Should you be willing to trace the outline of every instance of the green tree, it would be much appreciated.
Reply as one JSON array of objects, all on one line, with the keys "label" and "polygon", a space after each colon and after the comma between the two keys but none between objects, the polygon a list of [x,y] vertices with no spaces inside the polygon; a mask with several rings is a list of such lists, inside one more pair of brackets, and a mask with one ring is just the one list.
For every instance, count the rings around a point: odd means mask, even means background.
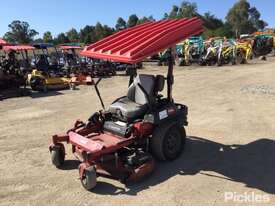
[{"label": "green tree", "polygon": [[178,15],[179,7],[175,5],[173,5],[172,9],[169,14],[168,16],[171,20],[172,19],[178,18]]},{"label": "green tree", "polygon": [[37,38],[32,41],[34,43],[39,43],[43,42],[43,39],[41,38]]},{"label": "green tree", "polygon": [[57,38],[55,40],[55,44],[60,44],[69,43],[69,39],[68,38],[65,34],[66,33],[61,33],[59,34],[58,34]]},{"label": "green tree", "polygon": [[260,19],[260,14],[258,10],[254,7],[251,8],[250,4],[245,0],[239,0],[238,2],[234,4],[232,8],[229,11],[226,17],[226,19],[230,25],[231,25],[234,32],[237,37],[241,34],[246,33],[251,33],[259,29],[263,29],[267,25],[264,21]]},{"label": "green tree", "polygon": [[101,39],[106,37],[107,36],[111,35],[115,30],[114,29],[109,27],[106,25],[102,25],[102,24],[98,22],[95,27],[94,33],[95,35],[95,40],[97,41]]},{"label": "green tree", "polygon": [[133,27],[137,25],[139,19],[136,14],[131,14],[133,15],[130,15],[128,20],[127,23],[127,27]]},{"label": "green tree", "polygon": [[121,17],[119,17],[115,26],[116,30],[119,30],[117,31],[125,29],[127,26],[126,21]]},{"label": "green tree", "polygon": [[209,12],[206,12],[203,16],[199,16],[203,19],[204,23],[204,31],[205,29],[204,35],[207,39],[209,37],[220,36],[224,36],[228,37],[228,38],[233,36],[232,29],[232,28],[228,23],[224,23],[221,19],[219,19],[214,15]]},{"label": "green tree", "polygon": [[155,20],[152,15],[148,17],[145,17],[145,16],[138,20],[137,24],[142,24],[143,23],[155,21]]},{"label": "green tree", "polygon": [[224,23],[223,26],[219,27],[220,28],[214,29],[212,30],[205,27],[204,32],[204,34],[203,34],[205,38],[215,37],[217,36],[230,38],[234,36],[234,33],[232,31],[232,27],[228,23]]},{"label": "green tree", "polygon": [[23,21],[15,20],[10,24],[8,25],[9,29],[9,31],[4,35],[4,39],[12,43],[17,43],[26,44],[32,42],[34,37],[39,34],[36,30],[32,29],[30,29],[30,27],[28,23]]},{"label": "green tree", "polygon": [[96,27],[87,25],[82,29],[81,29],[79,33],[80,41],[86,44],[92,43],[96,41],[95,32],[95,28]]},{"label": "green tree", "polygon": [[209,29],[214,30],[224,26],[224,24],[222,20],[217,18],[215,18],[217,17],[209,12],[206,12],[202,17],[204,21],[204,26]]},{"label": "green tree", "polygon": [[257,30],[263,30],[268,24],[264,21],[260,19],[261,15],[259,11],[258,11],[256,7],[251,7],[253,8],[250,8],[249,12],[250,16],[250,20],[254,26]]},{"label": "green tree", "polygon": [[192,3],[188,1],[183,1],[180,8],[179,9],[178,14],[178,18],[180,18],[184,17],[188,18],[192,17],[197,16],[198,12],[196,11],[198,10],[197,5],[196,3]]},{"label": "green tree", "polygon": [[79,42],[79,35],[76,29],[74,28],[73,28],[66,33],[66,34],[70,42]]},{"label": "green tree", "polygon": [[169,17],[168,13],[164,13],[164,15],[163,19],[168,19]]},{"label": "green tree", "polygon": [[196,16],[198,16],[197,8],[197,4],[196,3],[192,3],[188,1],[183,1],[180,6],[180,7],[173,5],[172,9],[169,14],[170,15],[165,14],[164,18],[166,19],[167,17],[171,19],[184,18],[182,17],[188,18]]},{"label": "green tree", "polygon": [[43,35],[43,42],[48,43],[52,43],[53,42],[53,38],[51,32],[50,31],[46,31]]}]

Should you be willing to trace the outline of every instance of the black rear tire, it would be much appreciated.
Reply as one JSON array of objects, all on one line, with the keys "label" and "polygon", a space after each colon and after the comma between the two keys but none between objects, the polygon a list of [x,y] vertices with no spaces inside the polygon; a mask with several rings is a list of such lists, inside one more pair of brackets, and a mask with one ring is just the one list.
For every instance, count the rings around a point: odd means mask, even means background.
[{"label": "black rear tire", "polygon": [[164,161],[166,160],[170,161],[176,159],[182,152],[185,146],[186,134],[184,127],[179,126],[178,124],[173,122],[174,123],[167,124],[167,125],[156,128],[151,139],[150,146],[151,146],[151,150],[155,157],[160,160]]}]

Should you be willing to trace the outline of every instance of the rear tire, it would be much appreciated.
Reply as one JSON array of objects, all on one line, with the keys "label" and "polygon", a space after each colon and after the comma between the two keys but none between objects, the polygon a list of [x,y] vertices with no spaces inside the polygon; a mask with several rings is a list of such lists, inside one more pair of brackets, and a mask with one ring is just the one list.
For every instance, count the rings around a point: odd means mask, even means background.
[{"label": "rear tire", "polygon": [[186,135],[184,127],[179,126],[178,124],[173,122],[162,127],[160,127],[156,128],[151,139],[151,140],[150,144],[152,152],[156,158],[163,161],[168,160],[170,161],[175,159],[180,155],[184,148],[186,137]]}]

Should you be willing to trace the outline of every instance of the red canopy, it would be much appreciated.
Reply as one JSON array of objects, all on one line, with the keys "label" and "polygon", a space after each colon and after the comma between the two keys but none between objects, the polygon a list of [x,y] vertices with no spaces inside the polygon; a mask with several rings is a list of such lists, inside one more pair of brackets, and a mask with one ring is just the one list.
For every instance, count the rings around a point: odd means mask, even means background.
[{"label": "red canopy", "polygon": [[14,45],[12,46],[5,46],[2,48],[6,51],[12,50],[17,51],[30,50],[34,50],[35,48],[35,47],[27,45]]},{"label": "red canopy", "polygon": [[7,42],[0,38],[0,46],[10,45],[7,43]]},{"label": "red canopy", "polygon": [[115,61],[120,62],[130,63],[132,64],[141,61],[145,58],[161,51],[176,44],[181,41],[193,35],[197,35],[203,32],[202,22],[199,18],[195,17],[194,18],[186,19],[186,18],[175,20],[164,20],[156,22],[150,22],[127,29],[116,33],[97,42],[86,47],[80,54],[84,56],[102,59],[106,59]]},{"label": "red canopy", "polygon": [[82,47],[78,46],[70,46],[66,45],[62,45],[58,47],[62,50],[78,49],[82,49]]}]

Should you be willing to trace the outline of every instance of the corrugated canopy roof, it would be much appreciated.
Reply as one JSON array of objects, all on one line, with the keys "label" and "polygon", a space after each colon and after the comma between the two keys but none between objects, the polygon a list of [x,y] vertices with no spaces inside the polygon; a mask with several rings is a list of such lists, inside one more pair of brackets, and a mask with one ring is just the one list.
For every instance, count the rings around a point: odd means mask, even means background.
[{"label": "corrugated canopy roof", "polygon": [[0,46],[10,45],[6,42],[6,41],[0,38]]},{"label": "corrugated canopy roof", "polygon": [[35,47],[27,45],[13,45],[11,46],[5,46],[2,48],[6,51],[12,50],[17,51],[30,50],[34,50],[35,48]]},{"label": "corrugated canopy roof", "polygon": [[203,32],[202,22],[199,18],[195,17],[187,19],[186,18],[175,20],[164,20],[156,22],[150,22],[127,29],[123,30],[101,40],[95,43],[88,46],[80,53],[81,55],[94,58],[111,60],[119,62],[131,63],[132,64],[141,61],[147,57],[157,53],[169,47],[170,47],[187,38],[194,35],[197,35]]},{"label": "corrugated canopy roof", "polygon": [[66,45],[62,45],[58,47],[62,50],[78,49],[82,49],[82,47],[80,46],[74,46]]}]

